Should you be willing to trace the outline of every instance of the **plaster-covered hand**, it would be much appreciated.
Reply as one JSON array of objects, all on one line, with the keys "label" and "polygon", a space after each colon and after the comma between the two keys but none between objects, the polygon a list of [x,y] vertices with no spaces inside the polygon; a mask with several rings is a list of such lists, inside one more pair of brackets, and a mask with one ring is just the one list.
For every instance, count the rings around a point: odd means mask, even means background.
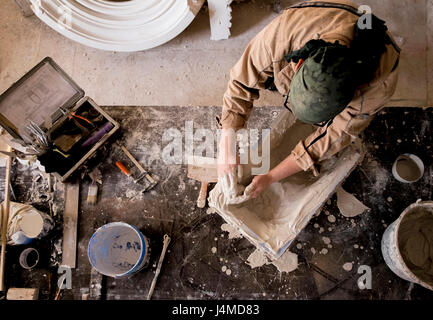
[{"label": "plaster-covered hand", "polygon": [[248,193],[252,198],[256,198],[264,191],[269,187],[269,185],[273,183],[273,181],[271,177],[267,174],[263,175],[259,175],[254,177],[249,187],[247,187],[248,189]]},{"label": "plaster-covered hand", "polygon": [[277,182],[296,173],[301,171],[302,169],[297,165],[293,155],[291,154],[279,164],[265,175],[254,176],[252,183],[246,188],[245,193],[248,191],[252,198],[256,198],[264,191],[268,188],[271,183]]}]

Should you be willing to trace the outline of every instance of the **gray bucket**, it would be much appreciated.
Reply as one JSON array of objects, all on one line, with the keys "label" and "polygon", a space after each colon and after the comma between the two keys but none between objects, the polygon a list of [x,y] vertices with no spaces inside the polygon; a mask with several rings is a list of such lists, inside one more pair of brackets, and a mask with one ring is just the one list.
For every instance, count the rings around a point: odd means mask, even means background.
[{"label": "gray bucket", "polygon": [[[412,263],[416,260],[408,255],[406,248],[411,248],[413,253],[416,250],[420,250],[421,246],[411,245],[418,243],[413,241],[417,235],[407,238],[407,228],[417,228],[417,223],[422,226],[424,219],[433,219],[433,201],[418,201],[411,205],[404,210],[398,219],[388,226],[382,238],[381,244],[381,248],[384,259],[389,268],[402,279],[418,284],[428,289],[433,290],[433,275],[428,275],[420,271],[422,267],[417,267],[417,264]],[[432,247],[429,252],[433,252]]]},{"label": "gray bucket", "polygon": [[147,238],[135,227],[122,222],[115,222],[104,225],[94,233],[89,242],[88,249],[88,255],[91,265],[100,273],[110,277],[119,278],[129,276],[139,271],[148,265],[150,257],[150,250]]}]

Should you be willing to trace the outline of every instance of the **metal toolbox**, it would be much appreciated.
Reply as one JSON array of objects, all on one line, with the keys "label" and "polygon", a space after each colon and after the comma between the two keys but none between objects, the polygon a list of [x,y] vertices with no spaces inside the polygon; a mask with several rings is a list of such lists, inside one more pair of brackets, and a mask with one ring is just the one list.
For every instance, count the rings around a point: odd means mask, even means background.
[{"label": "metal toolbox", "polygon": [[[10,135],[9,140],[16,145],[20,145],[28,151],[35,150],[35,141],[41,141],[36,139],[29,126],[36,127],[49,142],[43,151],[39,150],[36,157],[47,172],[52,172],[62,183],[70,176],[90,157],[120,128],[119,124],[115,121],[90,98],[85,95],[84,90],[79,87],[50,57],[46,57],[0,96],[0,124]],[[62,136],[67,136],[66,128],[71,128],[68,133],[75,131],[75,144],[72,144],[72,155],[61,151],[59,146]],[[69,141],[69,145],[63,142],[62,146],[68,145],[70,148],[72,138],[66,137],[61,141]],[[88,114],[96,117],[94,122],[83,116]],[[48,154],[53,158],[48,163]],[[87,143],[93,136],[92,143]],[[100,137],[94,144],[93,141]]]}]

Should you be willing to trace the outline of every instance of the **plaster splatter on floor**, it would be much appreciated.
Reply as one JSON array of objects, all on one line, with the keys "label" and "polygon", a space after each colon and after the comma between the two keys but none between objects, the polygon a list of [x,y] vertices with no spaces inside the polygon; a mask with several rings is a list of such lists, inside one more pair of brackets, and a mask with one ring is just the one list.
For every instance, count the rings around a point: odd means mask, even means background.
[{"label": "plaster splatter on floor", "polygon": [[229,239],[240,238],[242,238],[242,236],[241,232],[237,228],[232,225],[226,223],[221,225],[221,230],[222,230],[229,233]]},{"label": "plaster splatter on floor", "polygon": [[211,251],[214,255],[217,251],[217,248],[216,247],[212,247]]},{"label": "plaster splatter on floor", "polygon": [[323,242],[327,245],[329,245],[331,242],[330,238],[326,237],[322,237]]},{"label": "plaster splatter on floor", "polygon": [[296,245],[297,249],[302,249],[302,245],[303,244],[299,243]]},{"label": "plaster splatter on floor", "polygon": [[267,259],[265,255],[260,251],[256,249],[247,259],[246,263],[253,269],[254,268],[260,267],[266,264],[268,260]]},{"label": "plaster splatter on floor", "polygon": [[341,214],[346,217],[354,217],[365,212],[371,208],[366,206],[360,201],[352,194],[347,192],[340,186],[337,190],[337,205],[339,209]]},{"label": "plaster splatter on floor", "polygon": [[324,232],[324,228],[322,227],[320,227],[319,232],[320,234]]},{"label": "plaster splatter on floor", "polygon": [[294,271],[298,266],[298,258],[297,254],[287,251],[277,260],[273,261],[269,261],[267,257],[266,257],[264,253],[257,249],[248,257],[246,264],[247,263],[252,269],[260,266],[266,265],[273,264],[281,273],[286,272],[288,273]]},{"label": "plaster splatter on floor", "polygon": [[336,219],[334,215],[329,215],[328,217],[328,221],[332,223],[333,223],[337,220]]},{"label": "plaster splatter on floor", "polygon": [[319,224],[315,223],[314,226],[314,228],[317,228],[315,229],[319,228]]},{"label": "plaster splatter on floor", "polygon": [[316,249],[314,248],[312,248],[310,249],[314,256],[316,253]]},{"label": "plaster splatter on floor", "polygon": [[324,248],[318,253],[325,255],[328,253],[328,249]]},{"label": "plaster splatter on floor", "polygon": [[228,270],[227,268],[226,273],[228,276],[231,275],[232,272],[229,268]]},{"label": "plaster splatter on floor", "polygon": [[125,196],[130,199],[135,200],[142,199],[143,197],[143,193],[144,192],[140,191],[130,189],[126,191]]},{"label": "plaster splatter on floor", "polygon": [[226,266],[222,266],[221,270],[224,272],[226,272],[227,268]]},{"label": "plaster splatter on floor", "polygon": [[350,271],[351,271],[353,267],[353,263],[352,262],[348,262],[344,264],[343,267],[344,270],[349,272]]},{"label": "plaster splatter on floor", "polygon": [[279,259],[272,262],[273,265],[276,266],[280,273],[286,272],[288,273],[293,271],[297,269],[298,265],[298,255],[289,251],[286,251]]}]

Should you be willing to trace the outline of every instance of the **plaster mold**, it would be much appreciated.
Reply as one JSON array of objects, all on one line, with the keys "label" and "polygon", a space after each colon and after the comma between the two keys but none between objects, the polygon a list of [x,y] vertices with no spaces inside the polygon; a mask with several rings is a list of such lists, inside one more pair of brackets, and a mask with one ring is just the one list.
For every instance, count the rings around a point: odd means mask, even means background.
[{"label": "plaster mold", "polygon": [[[362,158],[363,154],[361,146],[357,144],[352,144],[335,156],[322,162],[319,176],[315,176],[310,172],[301,172],[272,185],[255,199],[249,199],[239,204],[232,203],[223,191],[219,181],[208,197],[210,207],[215,209],[228,223],[234,226],[257,247],[264,251],[273,260],[278,259],[290,245],[300,231],[307,225],[310,220],[322,207],[338,187],[356,166]],[[288,156],[293,148],[299,140],[303,139],[317,128],[295,120],[289,112],[285,112],[273,125],[271,132],[265,139],[270,139],[271,155],[270,153],[271,168],[275,166]],[[248,185],[252,178],[250,165],[243,165],[243,177],[240,182],[244,186]]]},{"label": "plaster mold", "polygon": [[209,11],[211,31],[211,40],[219,40],[228,39],[230,35],[231,19],[231,9],[230,5],[232,2],[232,0],[208,0]]},{"label": "plaster mold", "polygon": [[66,37],[85,45],[103,50],[131,52],[149,49],[164,44],[178,35],[192,22],[205,0],[151,0],[147,1],[137,0],[122,1],[90,0],[30,0],[35,15],[49,26]]}]

